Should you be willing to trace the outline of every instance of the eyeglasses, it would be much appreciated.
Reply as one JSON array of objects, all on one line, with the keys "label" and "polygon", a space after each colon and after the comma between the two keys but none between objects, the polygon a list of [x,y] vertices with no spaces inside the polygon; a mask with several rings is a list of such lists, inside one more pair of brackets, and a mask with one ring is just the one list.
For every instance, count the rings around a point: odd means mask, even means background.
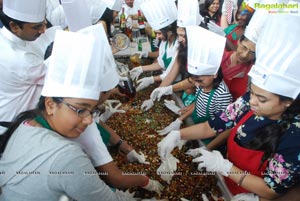
[{"label": "eyeglasses", "polygon": [[97,110],[90,111],[86,109],[79,109],[76,107],[66,102],[61,99],[58,99],[59,101],[65,105],[70,109],[77,113],[78,116],[82,118],[87,117],[90,115],[94,118],[98,116],[99,116],[100,112],[101,111]]}]

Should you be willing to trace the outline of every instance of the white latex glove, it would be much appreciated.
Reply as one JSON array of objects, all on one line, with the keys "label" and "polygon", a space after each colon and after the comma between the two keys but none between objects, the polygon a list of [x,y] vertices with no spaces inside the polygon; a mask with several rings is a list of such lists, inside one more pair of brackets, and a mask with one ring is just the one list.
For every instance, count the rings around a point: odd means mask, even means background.
[{"label": "white latex glove", "polygon": [[132,162],[136,161],[143,164],[150,164],[150,163],[146,161],[144,154],[141,151],[139,155],[135,150],[133,150],[131,151],[127,154],[127,157],[128,161]]},{"label": "white latex glove", "polygon": [[165,138],[158,143],[158,153],[161,158],[166,157],[168,157],[171,153],[174,148],[177,147],[180,140],[180,131],[171,131]]},{"label": "white latex glove", "polygon": [[225,33],[221,27],[216,24],[212,21],[210,21],[207,25],[209,30],[219,35],[224,36],[225,36]]},{"label": "white latex glove", "polygon": [[150,99],[146,100],[145,100],[141,106],[141,109],[145,111],[149,110],[152,106],[153,108],[154,102]]},{"label": "white latex glove", "polygon": [[200,152],[201,148],[196,148],[194,149],[190,149],[185,153],[188,155],[192,156],[193,158],[200,155]]},{"label": "white latex glove", "polygon": [[141,188],[148,190],[149,191],[153,191],[159,194],[160,194],[163,189],[164,188],[162,184],[161,185],[158,181],[150,179],[149,180],[149,181],[147,185]]},{"label": "white latex glove", "polygon": [[252,193],[240,193],[242,194],[238,194],[233,197],[232,197],[231,201],[259,201],[259,197],[256,195]]},{"label": "white latex glove", "polygon": [[178,144],[178,148],[180,151],[185,144],[186,144],[187,140],[179,140]]},{"label": "white latex glove", "polygon": [[[104,102],[105,106],[105,111],[104,113],[100,115],[100,119],[102,122],[106,122],[108,118],[109,119],[114,113],[125,113],[125,110],[118,110],[118,108],[123,104],[118,100],[107,100]],[[114,108],[113,105],[114,104],[115,104],[118,103]]]},{"label": "white latex glove", "polygon": [[158,135],[165,135],[170,132],[174,130],[179,130],[182,123],[183,123],[178,117],[176,120],[171,123],[166,127],[164,129],[156,131],[160,134]]},{"label": "white latex glove", "polygon": [[160,42],[158,38],[156,38],[152,41],[153,47],[158,48],[159,46],[159,42]]},{"label": "white latex glove", "polygon": [[215,150],[211,152],[212,151],[208,151],[202,148],[201,147],[199,151],[202,156],[193,159],[193,162],[200,162],[198,166],[198,170],[200,171],[201,169],[205,167],[207,171],[215,172],[219,172],[220,173],[224,176],[228,176],[228,174],[230,171],[233,165],[229,160],[223,158],[222,154],[218,151]]},{"label": "white latex glove", "polygon": [[126,21],[126,27],[130,29],[132,29],[132,27],[133,21],[131,17],[128,17]]},{"label": "white latex glove", "polygon": [[161,164],[157,170],[157,175],[160,175],[161,178],[169,184],[170,184],[171,181],[174,174],[177,169],[177,163],[181,162],[171,154],[167,157],[165,157],[161,158],[162,163]]},{"label": "white latex glove", "polygon": [[143,73],[142,67],[140,66],[138,67],[136,67],[129,71],[130,72],[130,76],[132,80],[137,80],[141,73]]},{"label": "white latex glove", "polygon": [[154,77],[152,76],[148,77],[146,77],[141,79],[137,81],[138,87],[137,85],[136,91],[139,91],[145,88],[154,83]]},{"label": "white latex glove", "polygon": [[150,96],[151,99],[155,101],[157,99],[159,102],[160,100],[160,98],[164,95],[169,95],[173,93],[172,85],[164,87],[159,87],[153,90]]},{"label": "white latex glove", "polygon": [[121,190],[116,189],[115,193],[122,196],[124,198],[128,198],[125,200],[135,200],[134,196],[135,194],[135,192],[130,193],[129,190],[126,190],[125,192]]},{"label": "white latex glove", "polygon": [[176,105],[175,102],[176,101],[170,100],[164,100],[164,105],[170,110],[176,114],[181,115],[180,110],[181,108]]}]

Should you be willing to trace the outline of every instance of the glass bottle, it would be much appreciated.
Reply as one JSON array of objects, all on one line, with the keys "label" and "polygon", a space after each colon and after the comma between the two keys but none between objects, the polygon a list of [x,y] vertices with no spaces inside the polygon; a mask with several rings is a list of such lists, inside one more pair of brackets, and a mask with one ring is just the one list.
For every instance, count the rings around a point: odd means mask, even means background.
[{"label": "glass bottle", "polygon": [[144,36],[146,35],[145,26],[144,19],[141,14],[141,12],[142,11],[138,10],[138,24],[140,32],[141,35]]},{"label": "glass bottle", "polygon": [[120,81],[119,85],[118,83],[118,88],[120,92],[126,95],[126,97],[130,98],[134,98],[136,94],[136,90],[134,86],[133,82],[129,75],[127,74],[126,78],[128,79]]},{"label": "glass bottle", "polygon": [[124,11],[124,6],[122,9],[122,12],[120,16],[120,30],[124,33],[125,33],[126,27],[126,17]]}]

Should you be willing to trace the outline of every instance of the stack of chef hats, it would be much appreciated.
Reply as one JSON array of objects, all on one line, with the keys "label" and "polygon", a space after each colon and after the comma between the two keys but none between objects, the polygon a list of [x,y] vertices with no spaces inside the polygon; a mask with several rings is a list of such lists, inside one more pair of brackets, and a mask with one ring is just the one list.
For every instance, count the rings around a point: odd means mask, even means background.
[{"label": "stack of chef hats", "polygon": [[44,21],[45,20],[46,10],[46,0],[3,0],[3,12],[8,16],[14,19],[25,22],[34,23],[39,23]]},{"label": "stack of chef hats", "polygon": [[200,14],[199,9],[199,5],[198,0],[178,0],[178,9],[177,26],[181,27],[185,27],[191,25],[199,25],[203,19],[203,18]]},{"label": "stack of chef hats", "polygon": [[57,31],[54,43],[52,54],[42,93],[43,96],[54,97],[63,97],[82,98],[98,100],[100,95],[102,78],[103,78],[103,70],[105,54],[107,51],[107,47],[104,43],[108,43],[103,26],[101,24],[88,27],[78,32]]},{"label": "stack of chef hats", "polygon": [[175,21],[177,20],[177,9],[174,0],[148,0],[143,3],[140,6],[143,13],[151,27],[155,30],[159,30],[166,27],[171,24]]},{"label": "stack of chef hats", "polygon": [[217,74],[217,72],[220,66],[225,46],[226,38],[198,26],[188,26],[186,27],[188,46],[188,73],[195,75],[213,75]]},{"label": "stack of chef hats", "polygon": [[256,61],[249,74],[252,79],[253,84],[263,89],[272,93],[296,99],[300,91],[300,82],[299,78],[300,72],[300,48],[299,44],[300,26],[299,27],[300,17],[295,15],[281,14],[269,15],[261,35],[258,40],[256,47]]}]

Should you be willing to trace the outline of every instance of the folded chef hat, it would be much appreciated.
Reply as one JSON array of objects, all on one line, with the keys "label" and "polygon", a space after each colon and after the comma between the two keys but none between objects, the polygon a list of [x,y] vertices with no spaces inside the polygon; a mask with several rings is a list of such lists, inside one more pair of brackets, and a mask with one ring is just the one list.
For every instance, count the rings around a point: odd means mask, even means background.
[{"label": "folded chef hat", "polygon": [[52,97],[61,97],[84,98],[98,100],[101,90],[103,77],[108,75],[103,74],[105,62],[104,64],[108,43],[103,26],[99,24],[88,27],[77,32],[57,31],[54,42],[53,50],[45,80],[44,86],[42,90],[42,95]]},{"label": "folded chef hat", "polygon": [[269,15],[262,33],[258,40],[256,47],[256,61],[249,74],[252,79],[252,83],[261,88],[272,93],[289,97],[295,99],[298,95],[300,91],[300,82],[299,78],[300,72],[300,48],[299,43],[300,27],[299,25],[300,17],[295,15],[281,14]]},{"label": "folded chef hat", "polygon": [[87,0],[61,0],[61,4],[63,8],[65,14],[66,22],[67,20],[68,29],[71,31],[77,31],[81,29],[89,26],[92,25],[92,20],[89,11],[86,1]]},{"label": "folded chef hat", "polygon": [[108,8],[112,10],[119,11],[117,12],[121,11],[122,6],[123,2],[122,0],[104,0],[108,2]]},{"label": "folded chef hat", "polygon": [[172,0],[148,0],[144,2],[140,5],[140,6],[143,13],[151,27],[155,30],[159,30],[171,24],[175,21],[177,20],[177,10],[175,2]]},{"label": "folded chef hat", "polygon": [[178,8],[177,22],[177,26],[181,27],[185,27],[191,25],[199,25],[203,19],[203,18],[200,14],[199,9],[199,5],[198,0],[178,0],[177,8]]},{"label": "folded chef hat", "polygon": [[8,16],[14,19],[25,22],[34,23],[39,23],[44,21],[45,20],[46,10],[46,0],[3,0],[3,12]]},{"label": "folded chef hat", "polygon": [[188,50],[188,69],[187,67],[189,73],[195,75],[213,75],[217,74],[217,72],[220,66],[225,46],[226,38],[198,26],[188,26],[186,27],[188,46],[187,44]]}]

